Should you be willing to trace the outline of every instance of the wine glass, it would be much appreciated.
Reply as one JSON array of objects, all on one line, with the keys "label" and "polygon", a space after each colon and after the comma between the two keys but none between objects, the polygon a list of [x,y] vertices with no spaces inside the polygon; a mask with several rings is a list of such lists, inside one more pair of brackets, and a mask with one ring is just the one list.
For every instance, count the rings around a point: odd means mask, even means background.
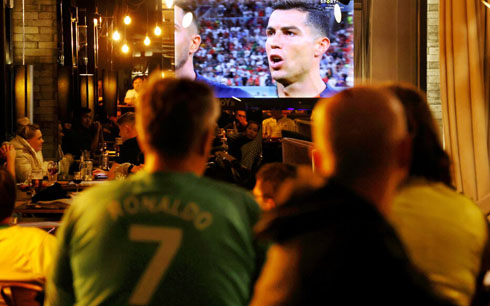
[{"label": "wine glass", "polygon": [[76,193],[80,192],[79,191],[79,185],[81,182],[82,181],[82,177],[81,172],[74,172],[73,180],[76,185]]},{"label": "wine glass", "polygon": [[48,182],[51,184],[55,183],[57,180],[58,167],[58,163],[54,161],[50,161],[49,160],[47,169],[48,171]]}]

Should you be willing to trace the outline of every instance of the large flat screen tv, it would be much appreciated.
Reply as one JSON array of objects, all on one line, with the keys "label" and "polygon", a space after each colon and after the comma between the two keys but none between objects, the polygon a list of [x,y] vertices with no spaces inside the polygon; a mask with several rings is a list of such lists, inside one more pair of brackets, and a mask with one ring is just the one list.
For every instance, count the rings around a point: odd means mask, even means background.
[{"label": "large flat screen tv", "polygon": [[[176,2],[175,13],[176,56],[175,65],[178,73],[188,56],[192,59],[194,71],[202,78],[215,85],[215,91],[219,98],[248,98],[275,98],[279,97],[310,98],[328,96],[354,85],[354,48],[353,1],[324,0],[302,1],[308,3],[312,10],[301,8],[273,7],[283,1],[249,0],[193,0],[180,2],[180,6],[188,6],[185,10],[179,11],[179,1]],[[190,15],[186,12],[190,7],[194,14],[193,21],[198,20],[194,34]],[[179,35],[179,31],[185,31],[185,40]],[[200,40],[191,40],[198,34]],[[198,42],[198,48],[192,46]]]}]

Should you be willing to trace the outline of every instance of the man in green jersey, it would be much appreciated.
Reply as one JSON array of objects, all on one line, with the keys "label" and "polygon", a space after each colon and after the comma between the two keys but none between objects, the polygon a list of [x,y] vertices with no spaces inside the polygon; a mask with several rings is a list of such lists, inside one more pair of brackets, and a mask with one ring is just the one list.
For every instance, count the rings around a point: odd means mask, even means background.
[{"label": "man in green jersey", "polygon": [[113,182],[89,189],[79,195],[65,215],[58,232],[59,248],[52,277],[48,280],[46,301],[51,305],[247,305],[263,253],[254,243],[252,228],[259,216],[259,207],[249,193],[238,188],[202,177],[214,135],[219,108],[211,89],[203,83],[184,79],[156,78],[151,80],[148,89],[141,95],[136,107],[136,124],[140,146],[145,156],[145,168],[126,180]]}]

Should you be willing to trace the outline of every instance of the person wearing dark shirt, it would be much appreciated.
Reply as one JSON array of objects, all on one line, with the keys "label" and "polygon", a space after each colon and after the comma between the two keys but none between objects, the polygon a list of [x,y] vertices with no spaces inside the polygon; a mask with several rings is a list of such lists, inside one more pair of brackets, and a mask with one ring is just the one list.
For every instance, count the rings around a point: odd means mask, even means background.
[{"label": "person wearing dark shirt", "polygon": [[71,153],[75,158],[79,158],[82,151],[87,150],[87,151],[96,152],[98,147],[99,143],[103,142],[102,127],[100,123],[92,121],[91,109],[86,108],[81,108],[79,112],[79,116],[73,123],[71,129],[65,130],[65,135],[63,138],[62,148],[64,153]]},{"label": "person wearing dark shirt", "polygon": [[247,119],[247,115],[245,110],[236,110],[235,115],[235,119],[231,122],[225,125],[224,128],[226,130],[232,129],[239,133],[243,133],[248,125]]},{"label": "person wearing dark shirt", "polygon": [[139,147],[137,140],[137,132],[135,126],[135,117],[133,112],[127,112],[118,118],[117,122],[119,129],[119,134],[123,141],[123,143],[120,147],[120,154],[115,160],[115,162],[120,164],[125,163],[130,163],[135,165],[139,165],[144,162],[142,153]]},{"label": "person wearing dark shirt", "polygon": [[366,87],[359,87],[344,91],[329,99],[320,100],[313,112],[313,137],[316,149],[313,153],[316,169],[329,180],[326,185],[315,191],[295,195],[287,202],[270,211],[265,212],[262,219],[256,228],[259,237],[268,239],[274,242],[269,250],[266,264],[256,285],[251,305],[417,305],[452,305],[435,294],[426,277],[414,267],[393,228],[385,219],[389,213],[398,186],[407,175],[410,165],[410,137],[406,127],[403,109],[400,103],[389,91]]},{"label": "person wearing dark shirt", "polygon": [[124,174],[126,176],[130,173],[134,173],[141,169],[144,162],[144,158],[137,141],[137,131],[135,127],[135,116],[133,112],[128,112],[119,117],[117,121],[119,129],[119,134],[123,141],[123,143],[120,147],[120,153],[118,157],[116,157],[112,166],[107,175],[109,179],[115,178],[117,172]]},{"label": "person wearing dark shirt", "polygon": [[[176,52],[175,65],[175,73],[178,78],[185,78],[203,82],[212,87],[216,97],[221,98],[232,98],[230,97],[243,98],[250,97],[251,95],[242,89],[231,87],[212,81],[200,75],[194,70],[193,57],[198,50],[201,44],[201,36],[197,33],[199,32],[197,19],[190,5],[186,4],[185,1],[180,1],[175,4],[174,10],[175,32],[175,48]],[[192,19],[189,24],[184,22],[184,16],[188,14],[192,14]]]}]

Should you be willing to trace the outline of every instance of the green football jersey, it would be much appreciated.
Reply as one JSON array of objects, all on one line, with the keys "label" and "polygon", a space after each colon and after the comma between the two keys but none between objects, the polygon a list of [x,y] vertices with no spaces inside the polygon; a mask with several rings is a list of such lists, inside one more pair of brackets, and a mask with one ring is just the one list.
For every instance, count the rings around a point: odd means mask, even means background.
[{"label": "green football jersey", "polygon": [[92,188],[80,194],[66,213],[57,234],[59,241],[59,248],[52,277],[47,281],[47,305],[241,305],[247,305],[250,298],[255,278],[259,272],[264,250],[254,244],[252,228],[260,215],[260,209],[249,193],[237,187],[187,173],[173,173],[167,172],[153,173],[141,172],[123,181],[116,181]]}]

